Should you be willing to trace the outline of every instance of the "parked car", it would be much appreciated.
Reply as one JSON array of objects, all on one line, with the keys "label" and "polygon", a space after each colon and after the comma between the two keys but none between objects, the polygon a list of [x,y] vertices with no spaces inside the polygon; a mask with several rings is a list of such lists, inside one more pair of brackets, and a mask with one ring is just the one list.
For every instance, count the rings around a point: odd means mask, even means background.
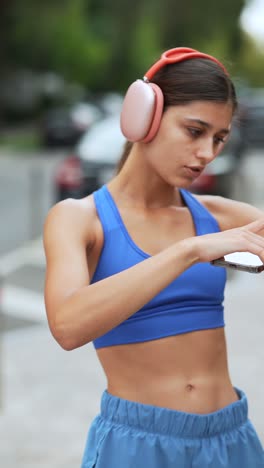
[{"label": "parked car", "polygon": [[240,116],[242,132],[243,140],[244,145],[248,147],[264,147],[264,89],[252,91],[250,95],[242,100],[241,99],[240,112]]},{"label": "parked car", "polygon": [[[93,125],[89,131],[85,133],[77,145],[74,152],[60,162],[57,168],[55,179],[56,195],[57,200],[61,200],[67,198],[80,198],[91,193],[110,179],[116,173],[116,167],[122,153],[126,139],[121,132],[119,122],[119,116],[115,115],[102,120]],[[226,145],[223,151],[204,171],[195,181],[192,185],[191,190],[198,194],[217,194],[228,197],[232,196],[232,177],[236,170],[238,164],[241,148],[239,130],[235,128],[229,141]]]},{"label": "parked car", "polygon": [[124,97],[124,96],[119,93],[115,92],[108,92],[104,93],[98,98],[97,103],[98,107],[101,109],[105,116],[106,117],[112,115],[114,115],[120,113],[122,108]]},{"label": "parked car", "polygon": [[87,102],[80,102],[68,107],[63,106],[54,108],[47,112],[43,118],[39,129],[42,142],[46,146],[70,146],[75,145],[82,135],[90,128],[93,123],[97,121],[102,117],[102,113],[97,106]]},{"label": "parked car", "polygon": [[12,122],[27,118],[30,118],[36,114],[41,105],[42,91],[39,76],[31,70],[25,69],[18,69],[8,73],[2,73],[0,79],[0,106],[2,115],[5,120]]}]

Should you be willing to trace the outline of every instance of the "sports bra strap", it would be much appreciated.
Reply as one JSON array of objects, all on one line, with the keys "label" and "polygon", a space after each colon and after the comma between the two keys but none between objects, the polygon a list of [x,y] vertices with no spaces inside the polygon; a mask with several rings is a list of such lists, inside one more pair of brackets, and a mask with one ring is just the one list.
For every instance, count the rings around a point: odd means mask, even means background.
[{"label": "sports bra strap", "polygon": [[106,186],[104,185],[93,193],[94,200],[97,212],[103,228],[104,232],[108,232],[114,230],[112,229],[120,228],[120,220],[118,215],[117,210],[110,196]]},{"label": "sports bra strap", "polygon": [[[187,205],[192,215],[196,228],[196,234],[199,235],[206,234],[212,230],[212,232],[216,232],[220,231],[220,227],[215,217],[211,214],[207,208],[202,205],[189,191],[180,188],[180,192],[186,205]],[[210,225],[211,229],[208,229]]]}]

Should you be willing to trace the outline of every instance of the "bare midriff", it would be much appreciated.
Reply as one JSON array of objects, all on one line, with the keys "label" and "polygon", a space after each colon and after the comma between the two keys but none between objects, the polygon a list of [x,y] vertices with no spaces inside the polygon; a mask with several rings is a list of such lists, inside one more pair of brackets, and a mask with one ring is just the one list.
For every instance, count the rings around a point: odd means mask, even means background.
[{"label": "bare midriff", "polygon": [[197,414],[207,414],[218,410],[238,400],[238,396],[231,383],[228,369],[226,344],[224,328],[196,331],[188,333],[140,343],[119,345],[98,349],[97,352],[107,378],[107,388],[109,393],[118,397],[137,402]]}]

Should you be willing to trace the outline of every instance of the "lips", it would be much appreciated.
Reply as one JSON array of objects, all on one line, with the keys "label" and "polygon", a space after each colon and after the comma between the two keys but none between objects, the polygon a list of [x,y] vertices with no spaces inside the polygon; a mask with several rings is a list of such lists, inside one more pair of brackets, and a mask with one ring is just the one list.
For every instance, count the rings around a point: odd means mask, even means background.
[{"label": "lips", "polygon": [[197,178],[201,173],[203,171],[204,167],[200,166],[184,166],[187,173],[187,174],[193,178]]}]

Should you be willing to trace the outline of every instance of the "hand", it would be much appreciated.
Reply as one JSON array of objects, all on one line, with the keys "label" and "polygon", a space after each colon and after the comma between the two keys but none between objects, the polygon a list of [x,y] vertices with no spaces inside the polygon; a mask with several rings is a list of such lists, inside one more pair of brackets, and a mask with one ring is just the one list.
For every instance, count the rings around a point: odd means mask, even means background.
[{"label": "hand", "polygon": [[[255,221],[242,227],[235,228],[218,233],[202,235],[189,239],[195,243],[194,248],[200,262],[208,262],[222,257],[228,254],[236,252],[249,252],[258,256],[259,256],[264,264],[264,218]],[[260,234],[262,230],[262,236]]]}]

